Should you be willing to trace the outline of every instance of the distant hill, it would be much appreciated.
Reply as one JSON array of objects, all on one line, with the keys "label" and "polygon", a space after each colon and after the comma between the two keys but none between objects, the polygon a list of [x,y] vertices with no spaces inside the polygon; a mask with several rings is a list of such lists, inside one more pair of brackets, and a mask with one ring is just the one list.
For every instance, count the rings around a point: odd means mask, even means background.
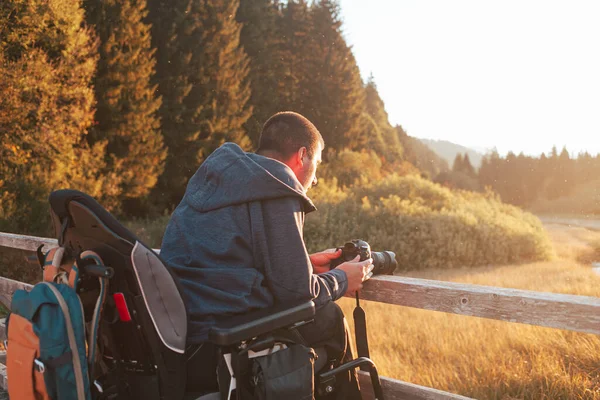
[{"label": "distant hill", "polygon": [[416,138],[410,136],[404,131],[402,127],[398,125],[396,128],[397,133],[404,150],[405,159],[422,171],[427,173],[430,178],[435,178],[438,174],[449,171],[449,163],[426,145]]},{"label": "distant hill", "polygon": [[483,157],[483,154],[470,148],[447,141],[442,140],[418,139],[442,158],[447,161],[451,168],[455,158],[458,153],[462,154],[467,153],[471,163],[475,168],[479,168]]}]

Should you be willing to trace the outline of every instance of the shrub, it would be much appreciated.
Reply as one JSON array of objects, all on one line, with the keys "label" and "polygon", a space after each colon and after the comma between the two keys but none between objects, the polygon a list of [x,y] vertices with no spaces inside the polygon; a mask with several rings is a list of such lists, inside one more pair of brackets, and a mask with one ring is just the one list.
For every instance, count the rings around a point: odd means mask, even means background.
[{"label": "shrub", "polygon": [[[346,191],[346,197],[335,203],[331,201],[322,202],[320,196],[315,201],[320,211],[307,217],[305,229],[305,238],[310,252],[341,245],[351,238],[361,238],[368,241],[375,251],[390,250],[396,253],[400,271],[430,268],[448,268],[533,261],[552,257],[551,244],[540,222],[536,217],[513,206],[501,203],[495,195],[451,190],[416,176],[404,176],[391,175],[382,180]],[[329,188],[329,192],[336,193],[336,188]]]},{"label": "shrub", "polygon": [[319,173],[326,179],[331,180],[335,178],[341,186],[351,186],[363,179],[381,179],[381,175],[382,161],[374,151],[366,152],[359,152],[347,150],[343,150],[336,153],[331,151],[328,155],[328,162],[320,168]]}]

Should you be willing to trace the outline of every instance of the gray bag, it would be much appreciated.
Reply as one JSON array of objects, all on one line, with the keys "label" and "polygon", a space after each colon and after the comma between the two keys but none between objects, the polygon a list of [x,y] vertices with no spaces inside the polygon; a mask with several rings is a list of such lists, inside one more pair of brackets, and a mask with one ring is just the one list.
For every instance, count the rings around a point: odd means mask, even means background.
[{"label": "gray bag", "polygon": [[287,348],[268,355],[252,359],[252,373],[255,398],[259,400],[277,400],[281,399],[292,400],[314,400],[314,364],[316,355],[313,349],[299,344],[292,344]]}]

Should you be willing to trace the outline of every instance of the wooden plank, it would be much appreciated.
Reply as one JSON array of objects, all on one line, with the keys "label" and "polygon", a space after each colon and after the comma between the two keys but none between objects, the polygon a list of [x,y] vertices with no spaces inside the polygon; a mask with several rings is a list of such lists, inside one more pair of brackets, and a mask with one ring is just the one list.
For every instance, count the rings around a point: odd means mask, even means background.
[{"label": "wooden plank", "polygon": [[[0,246],[5,247],[30,251],[36,251],[40,245],[44,245],[42,251],[46,252],[51,249],[58,246],[58,239],[35,237],[37,236],[20,235],[0,232]],[[160,254],[160,249],[154,249],[152,250],[158,254]]]},{"label": "wooden plank", "polygon": [[367,300],[428,310],[514,322],[596,334],[600,334],[600,298],[540,292],[420,279],[395,276],[377,276],[366,282],[360,296]]},{"label": "wooden plank", "polygon": [[[386,400],[402,400],[406,399],[415,400],[473,400],[463,396],[450,393],[427,387],[417,385],[385,377],[380,377],[381,382],[384,395]],[[370,376],[367,372],[359,371],[359,380],[361,388],[361,392],[363,400],[376,400],[372,388]]]},{"label": "wooden plank", "polygon": [[[366,300],[436,311],[522,323],[596,334],[600,334],[600,298],[528,291],[523,290],[428,280],[395,276],[377,276],[366,282],[360,297]],[[0,301],[8,306],[15,288],[20,288],[18,282],[0,277]]]},{"label": "wooden plank", "polygon": [[10,279],[2,277],[0,277],[0,302],[4,305],[9,309],[10,309],[12,297],[15,291],[20,289],[31,290],[32,285]]},{"label": "wooden plank", "polygon": [[[600,334],[600,298],[548,293],[447,282],[392,276],[376,276],[366,283],[361,295],[366,300],[450,313],[494,319],[577,331],[596,334]],[[0,245],[34,251],[40,243],[49,246],[56,245],[56,240],[29,236],[0,233]],[[4,284],[0,279],[0,301],[6,302],[6,297],[11,297],[13,291],[6,291]],[[8,289],[14,286],[13,282]]]},{"label": "wooden plank", "polygon": [[[596,334],[600,334],[600,298],[536,292],[531,291],[410,278],[395,276],[378,276],[365,283],[361,296],[366,300],[443,312],[501,320],[557,328]],[[0,233],[0,244],[27,250],[35,250],[39,244],[56,245],[56,240],[19,235]],[[14,281],[8,284],[4,278],[0,278],[0,301],[8,306],[13,292]]]},{"label": "wooden plank", "polygon": [[44,245],[43,251],[45,252],[58,245],[58,241],[55,239],[45,238],[33,236],[21,235],[0,232],[0,246],[30,251],[36,251],[40,245]]}]

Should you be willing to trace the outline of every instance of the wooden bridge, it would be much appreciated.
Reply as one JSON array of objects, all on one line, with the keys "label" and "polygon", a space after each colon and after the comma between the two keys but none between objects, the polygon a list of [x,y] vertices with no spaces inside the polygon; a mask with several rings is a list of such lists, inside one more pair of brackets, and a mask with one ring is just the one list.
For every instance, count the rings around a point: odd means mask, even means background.
[{"label": "wooden bridge", "polygon": [[[361,298],[372,301],[422,309],[548,327],[587,333],[600,334],[600,298],[537,292],[512,289],[392,276],[377,276],[367,281],[361,293]],[[466,397],[393,379],[382,377],[383,389],[387,399],[449,400],[466,399]],[[44,252],[58,245],[55,239],[0,233],[0,246],[29,251],[35,251],[40,245],[44,245]],[[0,277],[0,301],[9,307],[12,295],[17,289],[30,288],[28,284]],[[367,400],[373,398],[369,377],[361,371],[361,383]],[[8,381],[3,363],[5,355],[0,354],[0,388],[6,389]],[[5,334],[4,322],[0,319],[0,339],[4,340]]]}]

